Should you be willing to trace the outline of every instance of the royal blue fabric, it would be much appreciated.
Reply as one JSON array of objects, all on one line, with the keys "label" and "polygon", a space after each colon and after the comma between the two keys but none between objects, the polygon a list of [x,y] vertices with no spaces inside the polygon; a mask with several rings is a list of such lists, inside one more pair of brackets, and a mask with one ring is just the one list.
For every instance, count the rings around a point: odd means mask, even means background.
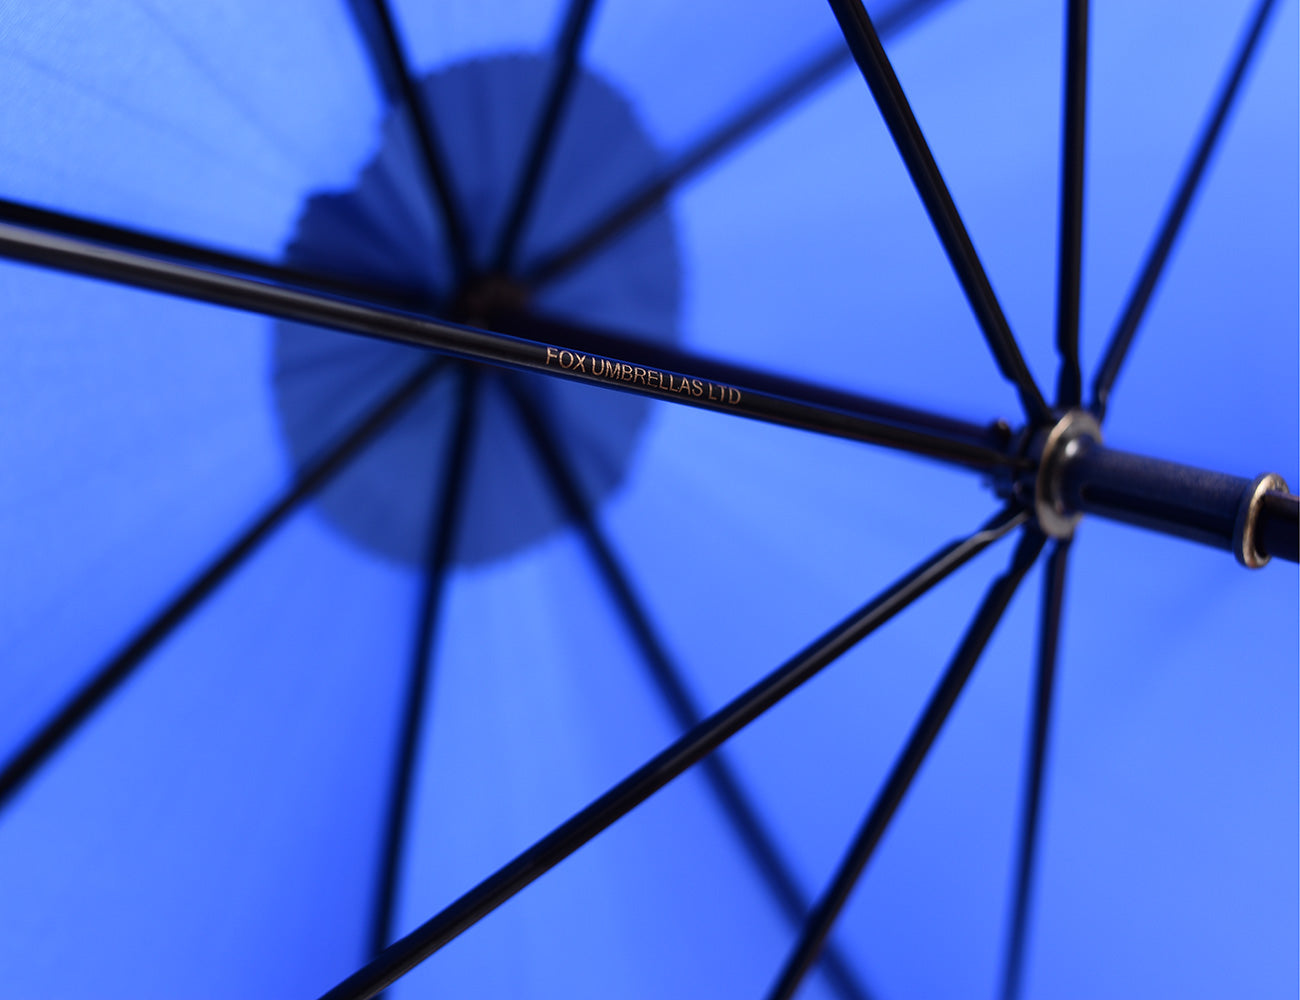
[{"label": "royal blue fabric", "polygon": [[[449,424],[445,386],[435,387],[319,498],[296,513],[168,639],[0,814],[0,992],[25,997],[314,997],[366,960],[391,777],[419,614],[422,555]],[[1223,553],[1089,518],[1073,545],[1025,996],[1290,996],[1298,989],[1297,573],[1288,563],[1247,574]],[[0,271],[0,762],[422,357],[416,353],[7,263]],[[0,12],[0,195],[189,240],[437,296],[443,263],[405,125],[385,109],[347,3],[133,3],[46,3]],[[715,355],[981,421],[1019,417],[860,76],[851,67],[673,196],[666,211],[544,295],[546,308]],[[523,384],[556,423],[609,542],[700,710],[712,711],[997,506],[978,477],[877,449],[666,404],[592,411],[596,390]],[[565,518],[498,385],[485,381],[467,504],[435,640],[393,930],[407,932],[617,780],[680,732],[581,537]],[[1110,444],[1241,475],[1275,470],[1300,489],[1297,4],[1282,2],[1112,399]],[[412,973],[393,996],[749,997],[762,995],[794,937],[701,775],[685,776]],[[1043,572],[1028,577],[837,927],[836,946],[879,998],[991,996],[1000,981]],[[1036,378],[1053,388],[1062,4],[947,0],[887,46]],[[635,4],[603,0],[584,53],[588,122],[624,106],[646,148],[566,137],[520,256],[535,260],[726,116],[838,36],[830,10],[816,2]],[[808,895],[823,887],[1009,546],[998,545],[729,743],[724,755]],[[1085,374],[1094,369],[1253,4],[1093,4],[1082,346]],[[393,4],[418,79],[445,103],[442,134],[480,255],[505,204],[526,122],[565,4],[511,0]],[[800,996],[838,995],[816,975]]]},{"label": "royal blue fabric", "polygon": [[417,593],[412,578],[330,541],[318,519],[304,513],[160,650],[109,709],[97,715],[15,800],[0,832],[7,929],[0,956],[10,990],[30,996],[168,996],[183,988],[205,996],[286,996],[321,992],[365,957],[387,787],[384,779],[394,752],[402,671],[386,668],[409,659]]}]

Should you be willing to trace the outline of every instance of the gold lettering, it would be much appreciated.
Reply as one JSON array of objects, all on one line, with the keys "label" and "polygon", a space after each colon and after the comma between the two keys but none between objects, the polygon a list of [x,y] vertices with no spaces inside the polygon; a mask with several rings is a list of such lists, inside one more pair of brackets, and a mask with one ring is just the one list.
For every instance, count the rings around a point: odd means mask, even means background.
[{"label": "gold lettering", "polygon": [[739,389],[695,378],[688,378],[651,368],[646,368],[612,360],[599,356],[546,346],[546,365],[556,364],[567,370],[618,381],[635,383],[663,392],[705,399],[712,402],[735,406],[741,402],[742,394]]}]

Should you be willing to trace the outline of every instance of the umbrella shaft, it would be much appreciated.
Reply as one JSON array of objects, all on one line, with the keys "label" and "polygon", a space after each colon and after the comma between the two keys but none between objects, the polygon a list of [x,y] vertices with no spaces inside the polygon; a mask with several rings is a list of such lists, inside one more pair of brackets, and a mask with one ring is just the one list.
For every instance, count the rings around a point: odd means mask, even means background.
[{"label": "umbrella shaft", "polygon": [[902,407],[839,399],[826,402],[826,392],[805,393],[792,379],[777,385],[766,379],[767,388],[802,394],[802,398],[708,377],[721,372],[669,371],[643,358],[633,342],[614,357],[583,350],[574,343],[549,344],[451,322],[369,302],[331,296],[312,289],[254,279],[232,270],[215,270],[183,261],[32,227],[0,222],[0,256],[85,276],[391,342],[436,350],[459,358],[546,375],[919,454],[985,473],[1013,467],[1017,460],[1000,446],[996,431],[984,431],[976,438],[958,421],[938,416],[919,427]]},{"label": "umbrella shaft", "polygon": [[1297,550],[1297,525],[1300,515],[1297,498],[1272,485],[1281,486],[1280,480],[1246,479],[1112,449],[1098,443],[1088,443],[1067,463],[1062,476],[1062,499],[1071,510],[1094,514],[1234,552],[1241,546],[1244,530],[1253,535],[1253,551],[1262,557],[1274,556],[1294,562],[1300,560]]}]

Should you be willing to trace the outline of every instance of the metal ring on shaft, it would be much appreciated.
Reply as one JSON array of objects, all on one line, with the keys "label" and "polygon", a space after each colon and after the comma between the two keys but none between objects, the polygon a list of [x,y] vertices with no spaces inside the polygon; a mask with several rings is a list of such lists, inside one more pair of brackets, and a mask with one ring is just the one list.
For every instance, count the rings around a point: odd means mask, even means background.
[{"label": "metal ring on shaft", "polygon": [[1290,493],[1286,483],[1279,475],[1268,473],[1255,478],[1248,493],[1244,495],[1238,513],[1233,534],[1233,552],[1239,563],[1248,568],[1261,568],[1270,561],[1271,556],[1258,550],[1256,542],[1256,527],[1264,496],[1269,491]]},{"label": "metal ring on shaft", "polygon": [[1092,413],[1082,408],[1067,411],[1048,432],[1041,450],[1037,475],[1034,487],[1034,509],[1039,528],[1049,537],[1063,539],[1070,538],[1083,512],[1069,510],[1063,499],[1063,477],[1066,463],[1087,442],[1100,444],[1103,440],[1100,424]]}]

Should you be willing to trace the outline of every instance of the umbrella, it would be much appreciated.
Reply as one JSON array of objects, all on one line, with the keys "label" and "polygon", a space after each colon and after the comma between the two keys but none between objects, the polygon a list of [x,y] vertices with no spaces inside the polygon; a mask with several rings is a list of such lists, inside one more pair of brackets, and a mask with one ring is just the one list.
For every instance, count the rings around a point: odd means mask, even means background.
[{"label": "umbrella", "polygon": [[1287,566],[1244,572],[1267,555],[1295,557],[1295,506],[1282,481],[1297,482],[1296,8],[1286,3],[1038,5],[974,0],[763,4],[411,3],[49,4],[4,12],[0,241],[5,310],[0,723],[0,973],[13,996],[371,996],[403,971],[392,995],[788,996],[1294,994],[1296,987],[1296,576]]}]

